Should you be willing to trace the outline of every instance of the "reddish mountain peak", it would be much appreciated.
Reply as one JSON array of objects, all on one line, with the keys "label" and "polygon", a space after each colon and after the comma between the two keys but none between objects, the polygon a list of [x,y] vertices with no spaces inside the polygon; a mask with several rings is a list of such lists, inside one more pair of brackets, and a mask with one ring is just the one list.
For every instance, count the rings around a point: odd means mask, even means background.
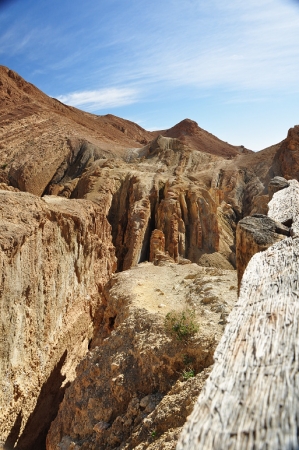
[{"label": "reddish mountain peak", "polygon": [[26,81],[19,75],[14,71],[4,66],[0,66],[0,99],[6,102],[14,102],[23,101],[28,102],[28,96],[33,96],[39,98],[44,98],[48,97],[32,84]]},{"label": "reddish mountain peak", "polygon": [[186,118],[177,124],[173,127],[166,131],[167,135],[167,136],[172,137],[180,138],[182,136],[193,136],[203,130],[198,126],[197,122],[194,121],[190,119]]},{"label": "reddish mountain peak", "polygon": [[177,138],[190,147],[198,150],[204,152],[227,158],[231,158],[241,153],[241,148],[229,144],[219,139],[212,134],[199,127],[197,123],[190,119],[186,118],[170,129],[161,131],[159,133],[166,137]]}]

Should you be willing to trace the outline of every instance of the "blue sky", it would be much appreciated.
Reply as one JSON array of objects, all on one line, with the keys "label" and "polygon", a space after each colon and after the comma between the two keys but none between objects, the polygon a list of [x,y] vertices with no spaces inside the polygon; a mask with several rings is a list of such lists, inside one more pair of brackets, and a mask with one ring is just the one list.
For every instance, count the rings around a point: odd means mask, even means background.
[{"label": "blue sky", "polygon": [[299,1],[293,0],[177,0],[41,0],[0,0],[0,64],[8,66],[49,95],[74,106],[98,114],[111,113],[138,123],[148,130],[169,128],[186,117],[193,119],[203,128],[229,143],[259,150],[284,139],[289,128],[299,123]]}]

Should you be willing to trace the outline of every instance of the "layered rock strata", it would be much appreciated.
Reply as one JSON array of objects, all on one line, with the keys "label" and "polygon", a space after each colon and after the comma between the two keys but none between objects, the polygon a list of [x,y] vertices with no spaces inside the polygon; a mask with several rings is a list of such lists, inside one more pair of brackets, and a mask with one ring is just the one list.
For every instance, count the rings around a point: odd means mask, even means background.
[{"label": "layered rock strata", "polygon": [[[236,298],[236,272],[200,267],[194,264],[180,265],[165,263],[158,267],[145,262],[136,268],[117,274],[106,287],[105,294],[107,304],[102,323],[93,341],[93,348],[77,368],[77,378],[67,390],[56,419],[52,424],[47,440],[47,450],[69,449],[145,449],[174,448],[182,425],[191,411],[197,394],[201,388],[208,373],[206,369],[212,362],[214,349],[222,333],[223,326]],[[164,324],[166,314],[172,311],[180,314],[186,307],[197,310],[195,319],[199,326],[198,334],[187,341],[179,341],[175,335],[168,334]]]},{"label": "layered rock strata", "polygon": [[49,425],[55,416],[65,388],[74,379],[76,366],[88,350],[88,343],[92,336],[94,318],[101,302],[101,291],[115,268],[115,257],[110,235],[110,226],[102,210],[93,203],[86,201],[68,200],[56,197],[39,198],[30,194],[0,190],[1,229],[0,238],[1,295],[0,384],[0,437],[5,448],[13,448],[16,444],[18,449],[41,448]]}]

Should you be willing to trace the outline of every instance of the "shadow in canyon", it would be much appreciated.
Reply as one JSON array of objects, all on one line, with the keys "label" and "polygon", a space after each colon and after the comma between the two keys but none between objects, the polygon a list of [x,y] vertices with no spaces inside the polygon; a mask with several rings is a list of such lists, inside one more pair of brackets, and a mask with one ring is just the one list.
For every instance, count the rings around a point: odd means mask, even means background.
[{"label": "shadow in canyon", "polygon": [[12,450],[18,438],[20,432],[22,421],[22,413],[20,412],[17,417],[15,421],[14,425],[11,430],[4,444],[4,449],[7,450]]},{"label": "shadow in canyon", "polygon": [[30,416],[24,429],[15,447],[14,446],[17,439],[20,428],[22,418],[20,413],[13,428],[4,446],[5,450],[9,450],[13,448],[19,450],[46,450],[46,437],[52,421],[53,421],[57,414],[59,406],[63,398],[65,390],[69,385],[71,383],[67,383],[63,387],[62,384],[66,377],[60,373],[66,359],[67,351],[65,351],[60,359],[60,360],[51,373],[48,379],[43,385],[34,410]]}]

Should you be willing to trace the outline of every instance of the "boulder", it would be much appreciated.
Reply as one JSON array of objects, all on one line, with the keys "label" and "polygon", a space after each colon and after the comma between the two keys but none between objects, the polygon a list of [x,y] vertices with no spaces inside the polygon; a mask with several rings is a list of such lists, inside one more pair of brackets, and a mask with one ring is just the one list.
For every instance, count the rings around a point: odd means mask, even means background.
[{"label": "boulder", "polygon": [[277,176],[270,180],[268,187],[269,199],[270,200],[271,200],[275,192],[279,192],[277,191],[287,188],[289,185],[289,183],[285,178]]},{"label": "boulder", "polygon": [[240,289],[241,282],[243,274],[249,262],[254,254],[265,250],[274,244],[274,243],[279,241],[290,235],[290,231],[289,228],[274,220],[269,217],[259,214],[251,216],[242,219],[238,224],[236,234],[236,260],[238,279],[238,289]]},{"label": "boulder", "polygon": [[269,203],[269,207],[268,216],[273,219],[282,223],[290,227],[292,235],[298,235],[299,231],[299,184],[297,180],[290,180],[288,187],[275,193],[272,199]]}]

